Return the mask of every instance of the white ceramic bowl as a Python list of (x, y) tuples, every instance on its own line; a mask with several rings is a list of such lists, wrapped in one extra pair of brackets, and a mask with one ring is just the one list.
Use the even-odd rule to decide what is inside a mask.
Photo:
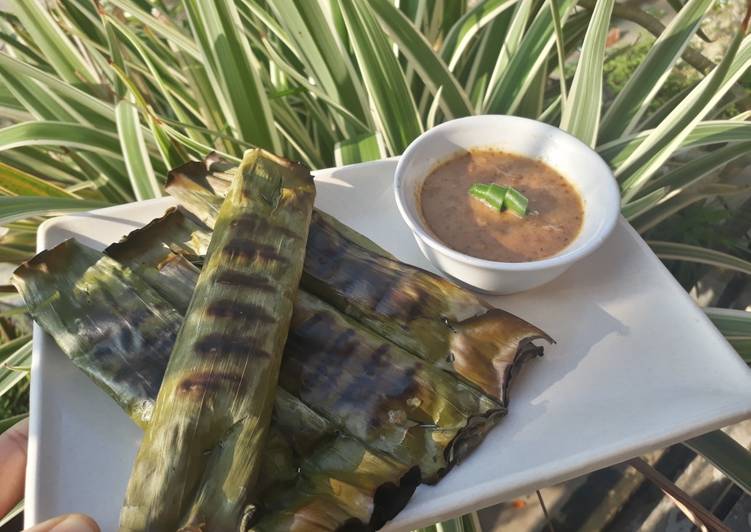
[[(507, 294), (523, 291), (542, 285), (563, 273), (574, 263), (599, 247), (612, 231), (619, 216), (620, 199), (618, 186), (607, 164), (590, 148), (573, 136), (555, 127), (529, 119), (500, 115), (484, 115), (461, 118), (444, 123), (426, 132), (413, 141), (399, 160), (395, 174), (395, 195), (399, 210), (412, 231), (419, 247), (427, 258), (446, 275), (483, 291), (499, 294)], [(426, 226), (418, 205), (418, 197), (423, 181), (435, 167), (470, 149), (492, 148), (541, 160), (556, 170), (570, 182), (581, 196), (584, 210), (583, 226), (574, 241), (558, 253), (542, 260), (516, 263), (499, 262), (475, 258), (452, 249), (438, 240)]]

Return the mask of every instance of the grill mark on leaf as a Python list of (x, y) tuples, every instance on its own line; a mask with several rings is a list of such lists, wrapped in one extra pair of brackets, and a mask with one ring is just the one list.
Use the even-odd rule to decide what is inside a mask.
[(264, 244), (260, 244), (249, 238), (235, 237), (230, 240), (222, 249), (222, 253), (229, 258), (240, 257), (249, 260), (259, 259), (277, 262), (281, 264), (286, 264), (290, 261), (277, 251), (275, 247)]
[(246, 213), (234, 219), (229, 225), (231, 228), (236, 229), (238, 233), (257, 234), (259, 232), (268, 233), (272, 232), (294, 240), (301, 240), (300, 236), (289, 228), (270, 223), (267, 218), (251, 213)]
[(389, 345), (384, 343), (371, 353), (363, 367), (364, 373), (370, 376), (374, 376), (379, 368), (383, 367), (384, 363), (384, 355), (389, 351)]
[(401, 322), (411, 322), (422, 316), (424, 308), (429, 308), (430, 299), (430, 295), (418, 285), (407, 289), (408, 284), (401, 286), (401, 279), (393, 279), (394, 284), (390, 285), (388, 289), (375, 307), (377, 312), (381, 312), (385, 315)]
[(216, 390), (225, 384), (240, 384), (243, 379), (242, 375), (226, 372), (220, 373), (204, 372), (190, 374), (182, 379), (178, 387), (179, 392), (183, 393), (198, 394)]
[(267, 292), (273, 292), (275, 289), (268, 279), (260, 275), (233, 270), (226, 270), (218, 274), (215, 278), (216, 283), (252, 289)]
[(290, 360), (295, 359), (294, 363), (301, 378), (300, 385), (313, 393), (329, 393), (331, 389), (336, 389), (338, 381), (342, 377), (343, 365), (339, 360), (336, 352), (330, 346), (341, 344), (351, 335), (349, 331), (344, 331), (337, 334), (336, 324), (326, 312), (317, 312), (290, 332), (285, 350), (286, 355)]
[[(298, 336), (303, 337), (307, 337), (317, 326), (323, 319), (322, 313), (314, 313), (310, 318), (304, 319), (302, 323), (293, 327), (290, 332)], [(293, 324), (296, 322), (293, 318)]]
[(377, 370), (385, 368), (384, 357), (389, 350), (389, 346), (384, 343), (370, 353), (366, 359), (367, 361), (363, 366), (363, 372), (359, 375), (342, 391), (340, 401), (356, 404), (367, 399), (371, 394), (371, 387), (373, 382), (376, 377)]
[(346, 256), (347, 252), (348, 243), (336, 240), (329, 235), (326, 228), (324, 226), (319, 230), (310, 230), (307, 243), (307, 249), (316, 251), (315, 253), (311, 252), (306, 253), (305, 260), (305, 270), (310, 272), (313, 277), (320, 279), (328, 279), (340, 270), (342, 256)]
[(209, 304), (207, 311), (208, 315), (215, 317), (264, 323), (275, 323), (276, 320), (261, 306), (250, 303), (241, 303), (227, 299), (222, 299)]
[(257, 340), (252, 337), (231, 337), (221, 333), (210, 333), (199, 339), (194, 345), (194, 349), (197, 355), (205, 357), (214, 356), (254, 356), (264, 358), (270, 358), (269, 354), (256, 346)]
[(358, 346), (353, 340), (357, 334), (355, 330), (351, 329), (347, 329), (340, 333), (335, 339), (330, 349), (332, 353), (336, 354), (339, 357), (350, 357), (356, 350)]
[(344, 295), (359, 300), (363, 306), (375, 308), (389, 317), (404, 322), (410, 322), (422, 316), (422, 308), (429, 303), (430, 294), (419, 286), (406, 290), (407, 284), (402, 281), (409, 278), (410, 273), (395, 269), (391, 261), (385, 257), (375, 261), (358, 247), (346, 241), (319, 220), (314, 220), (317, 229), (309, 231), (308, 248), (317, 252), (306, 254), (305, 270), (307, 274), (319, 280), (328, 282)]

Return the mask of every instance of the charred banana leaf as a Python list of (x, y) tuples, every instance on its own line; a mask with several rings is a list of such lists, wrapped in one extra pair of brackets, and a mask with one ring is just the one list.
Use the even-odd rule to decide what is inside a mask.
[[(282, 390), (278, 390), (273, 425), (264, 452), (263, 479), (274, 479), (258, 486), (265, 490), (256, 530), (336, 530), (372, 530), (380, 527), (404, 506), (423, 476), (420, 467), (436, 475), (469, 450), (497, 420), (504, 410), (447, 374), (429, 367), (418, 369), (422, 362), (342, 317), (333, 309), (305, 294), (304, 301), (298, 301), (291, 334), (305, 349), (292, 354), (289, 341), (282, 372), (290, 371), (290, 381), (311, 401), (329, 385), (333, 396), (351, 397), (353, 385), (363, 388), (365, 395), (372, 396), (367, 403), (367, 417), (354, 408), (350, 400), (310, 402), (324, 417)], [(345, 370), (335, 381), (327, 369), (321, 371), (317, 365), (321, 356), (325, 367), (343, 366)], [(305, 370), (310, 380), (300, 385), (300, 366), (308, 363), (306, 356), (316, 360)], [(384, 421), (388, 440), (381, 443), (377, 426)], [(476, 403), (479, 408), (458, 414), (454, 404), (472, 407)], [(370, 446), (349, 435), (348, 428), (372, 442)], [(132, 241), (144, 246), (145, 240), (138, 230)], [(133, 260), (142, 273), (149, 260)], [(159, 234), (158, 242), (170, 242), (168, 232)], [(427, 421), (440, 412), (442, 416), (439, 423)], [(134, 244), (128, 255), (133, 258), (139, 257)], [(432, 442), (429, 434), (438, 433), (438, 443)], [(419, 426), (415, 424), (414, 417), (427, 422)], [(56, 265), (65, 270), (65, 264), (59, 260)], [(430, 387), (425, 386), (424, 378), (429, 379)], [(362, 419), (363, 423), (351, 423), (355, 419)], [(363, 374), (358, 382), (352, 378)], [(439, 386), (445, 380), (450, 386)], [(184, 287), (189, 292), (192, 284)]]
[[(424, 481), (434, 482), (453, 464), (472, 449), (505, 411), (498, 403), (431, 364), (424, 362), (364, 328), (313, 296), (300, 289), (296, 300), (279, 383), (326, 418), (365, 443), (411, 466), (418, 466)], [(175, 218), (181, 213), (174, 211), (143, 229), (136, 231), (117, 246), (126, 248), (137, 272), (146, 275), (148, 269), (156, 271), (165, 258), (148, 251), (157, 244), (169, 249), (175, 248), (172, 240), (187, 232), (175, 229)], [(198, 273), (191, 264), (180, 263), (184, 271), (175, 277), (172, 271), (159, 270), (152, 280), (157, 285), (170, 283), (182, 292), (191, 292)]]
[(121, 406), (136, 423), (143, 427), (147, 426), (153, 411), (153, 401), (159, 389), (170, 352), (182, 320), (180, 313), (137, 275), (114, 260), (71, 239), (50, 250), (44, 251), (22, 265), (15, 271), (12, 281), (24, 299), (31, 315), (55, 340), (76, 366), (86, 374)]
[[(303, 287), (377, 333), (434, 365), (457, 374), (504, 404), (508, 405), (508, 382), (524, 360), (542, 354), (542, 348), (532, 342), (537, 339), (553, 340), (537, 327), (503, 310), (492, 308), (473, 293), (431, 273), (398, 261), (388, 255), (371, 241), (323, 213), (315, 211), (311, 222), (302, 283)], [(213, 228), (216, 207), (226, 190), (227, 176), (231, 175), (230, 165), (213, 154), (202, 163), (194, 162), (175, 169), (171, 174), (166, 188), (185, 208)]]
[[(263, 494), (255, 530), (337, 530), (345, 523), (348, 530), (374, 530), (396, 515), (405, 505), (421, 478), (419, 470), (367, 446), (343, 432), (341, 428), (284, 390), (278, 387), (270, 431), (263, 452), (264, 458), (258, 488)], [(56, 285), (71, 286), (81, 284), (81, 279), (101, 278), (105, 291), (110, 280), (104, 273), (111, 267), (126, 271), (120, 275), (137, 280), (150, 263), (136, 249), (148, 243), (141, 229), (132, 233), (121, 244), (129, 247), (128, 254), (138, 269), (134, 274), (101, 254), (71, 240), (46, 252), (19, 269), (16, 281), (25, 293), (57, 293), (58, 309), (70, 309), (75, 312), (35, 312), (38, 323), (58, 341), (65, 338), (73, 324), (86, 323), (85, 335), (97, 345), (100, 352), (105, 352), (119, 336), (106, 327), (113, 321), (100, 311), (100, 306), (81, 290), (58, 291)], [(132, 402), (145, 405), (141, 410), (151, 412), (167, 361), (165, 357), (142, 361), (140, 351), (119, 352), (117, 364), (109, 364), (106, 357), (80, 358), (81, 343), (65, 344), (61, 343), (69, 358), (83, 362), (80, 366), (99, 385), (105, 387), (111, 376), (117, 375), (120, 383), (114, 398), (127, 412)], [(156, 330), (177, 329), (182, 319), (175, 310), (160, 319), (157, 311), (170, 307), (154, 293), (149, 299), (123, 283), (117, 294), (120, 302), (128, 301), (127, 310), (116, 323), (129, 323), (138, 315), (146, 322), (159, 324)], [(169, 271), (159, 270), (154, 277), (176, 282), (194, 275), (192, 282), (182, 285), (183, 290), (192, 291), (199, 272), (190, 264), (180, 263), (188, 272), (174, 279)], [(156, 242), (172, 242), (170, 217), (180, 216), (172, 212), (160, 219), (169, 230), (155, 231), (155, 225), (146, 227)], [(164, 259), (154, 254), (146, 254), (157, 264)], [(71, 266), (82, 261), (88, 266), (76, 268)], [(144, 363), (148, 364), (148, 373), (140, 370)], [(171, 350), (171, 345), (164, 345), (165, 354)]]
[(352, 242), (330, 221), (314, 215), (309, 238), (302, 284), (304, 288), (365, 325), (373, 331), (436, 366), (456, 373), (505, 405), (508, 405), (508, 386), (513, 373), (525, 360), (542, 354), (542, 348), (531, 343), (536, 339), (553, 340), (537, 327), (501, 309), (492, 308), (473, 293), (425, 270), (385, 257)]
[[(277, 396), (275, 416), (276, 431), (272, 430), (264, 452), (264, 478), (274, 478), (277, 485), (264, 484), (265, 496), (261, 521), (253, 529), (262, 530), (312, 529), (329, 530), (343, 528), (350, 530), (371, 530), (379, 527), (398, 512), (406, 503), (420, 479), (419, 469), (397, 461), (343, 434), (320, 445), (315, 445), (330, 433), (332, 424), (280, 389)], [(348, 330), (329, 329), (329, 333), (340, 336)], [(293, 488), (280, 489), (296, 479)], [(307, 455), (314, 448), (313, 456)], [(303, 468), (297, 473), (301, 463)]]
[[(67, 356), (102, 389), (143, 429), (149, 422), (172, 348), (185, 313), (175, 307), (183, 296), (168, 300), (149, 288), (156, 279), (158, 284), (173, 283), (177, 289), (168, 294), (192, 293), (200, 271), (188, 261), (175, 260), (175, 268), (157, 270), (155, 265), (171, 259), (169, 252), (164, 258), (152, 253), (153, 265), (135, 250), (147, 242), (141, 233), (146, 229), (153, 234), (155, 225), (150, 225), (129, 234), (121, 244), (130, 248), (128, 254), (137, 269), (133, 270), (72, 239), (41, 253), (17, 269), (12, 280), (23, 297), (35, 321), (52, 336)], [(276, 440), (268, 444), (264, 463), (274, 474), (261, 475), (267, 479), (294, 479), (299, 463), (289, 464), (288, 470), (282, 471), (281, 460), (289, 456), (304, 456), (325, 436), (333, 434), (336, 427), (282, 389), (277, 389), (271, 432)], [(155, 232), (159, 242), (171, 242), (171, 222), (181, 213), (172, 211), (158, 220), (168, 230)], [(268, 456), (280, 456), (278, 464)], [(145, 275), (149, 280), (145, 284), (141, 277)], [(148, 276), (150, 267), (154, 275)]]
[[(168, 301), (174, 304), (182, 314), (187, 310), (199, 270), (192, 264), (197, 261), (202, 263), (212, 234), (203, 224), (195, 220), (184, 210), (178, 207), (169, 209), (163, 216), (154, 220), (145, 226), (130, 233), (120, 242), (114, 243), (105, 249), (105, 254), (135, 271), (154, 289)], [(190, 286), (191, 290), (186, 290), (185, 286)]]
[(379, 337), (316, 298), (300, 290), (288, 339), (280, 377), (281, 386), (352, 435), (373, 448), (388, 454), (402, 463), (418, 467), (423, 480), (430, 483), (437, 481), (451, 465), (474, 448), (505, 412), (505, 408), (472, 387)]
[(306, 169), (257, 149), (247, 152), (220, 209), (203, 268), (167, 366), (151, 423), (147, 428), (132, 471), (121, 516), (121, 530), (245, 530), (255, 510), (259, 495), (255, 485), (263, 458), (262, 451), (271, 417), (278, 372), (301, 270), (315, 190), (311, 176)]
[(296, 484), (284, 491), (272, 494), (266, 501), (266, 510), (252, 529), (258, 532), (328, 532), (332, 531), (367, 532), (379, 529), (404, 507), (420, 482), (418, 467), (410, 468), (383, 453), (370, 449), (354, 438), (345, 434), (341, 434), (318, 448), (302, 462), (301, 473)]
[[(263, 479), (273, 478), (275, 482), (258, 483), (264, 494), (253, 530), (372, 530), (380, 527), (404, 506), (424, 474), (410, 459), (419, 454), (412, 449), (399, 450), (401, 460), (380, 448), (390, 448), (385, 444), (375, 447), (349, 435), (346, 402), (309, 403), (316, 411), (280, 389), (277, 395), (273, 424), (264, 450)], [(124, 241), (107, 250), (130, 267), (175, 306), (180, 307), (180, 294), (189, 293), (197, 278), (201, 242), (208, 239), (209, 231), (178, 210), (133, 233)], [(295, 314), (308, 317), (294, 322), (308, 325), (294, 328), (291, 334), (305, 344), (307, 334), (318, 355), (364, 369), (369, 363), (348, 360), (354, 353), (345, 351), (330, 351), (336, 346), (331, 341), (338, 337), (338, 344), (346, 346), (348, 336), (355, 342), (371, 346), (374, 350), (359, 349), (356, 356), (376, 355), (370, 359), (381, 363), (376, 344), (383, 341), (309, 295), (304, 295), (308, 304), (297, 302)], [(503, 412), (503, 408), (486, 398), (488, 407), (484, 414), (472, 413), (463, 428), (439, 461), (450, 465), (475, 445)], [(204, 206), (222, 201), (213, 193), (223, 191), (234, 172), (229, 165), (219, 168), (214, 160), (201, 170), (201, 163), (190, 163), (198, 174), (211, 171), (195, 192), (210, 191), (201, 201)], [(392, 437), (402, 431), (416, 433), (414, 419), (403, 417), (396, 407), (376, 412), (357, 429), (366, 438), (373, 435), (374, 420), (404, 421), (404, 425), (387, 428)], [(325, 382), (336, 383), (331, 395), (336, 396), (352, 385), (350, 370), (338, 380), (307, 367), (311, 379), (304, 390), (310, 400)], [(362, 236), (321, 213), (317, 216), (333, 225), (347, 241), (382, 257), (388, 255)], [(403, 405), (404, 398), (392, 389), (388, 392), (377, 394), (369, 406), (377, 404), (382, 408)], [(405, 363), (422, 363), (391, 345), (388, 349), (405, 356), (386, 356), (386, 368), (405, 368)], [(294, 380), (303, 360), (313, 352), (306, 349), (292, 356), (289, 342), (285, 357), (295, 360), (289, 370)], [(412, 434), (405, 439), (420, 445), (421, 439)], [(446, 470), (443, 466), (432, 469), (436, 476)], [(186, 177), (175, 179), (173, 174), (172, 187)], [(410, 401), (405, 405), (412, 409), (418, 402)], [(419, 429), (438, 431), (426, 424)], [(322, 327), (328, 313), (334, 316)], [(323, 339), (324, 331), (328, 331), (328, 345)], [(422, 414), (427, 418), (431, 412), (427, 407)], [(213, 225), (214, 217), (203, 217)], [(456, 386), (462, 384), (445, 375)], [(172, 289), (164, 290), (165, 279)], [(435, 445), (432, 450), (440, 452), (440, 445)], [(283, 365), (282, 376), (288, 368)]]
[[(424, 481), (435, 482), (448, 467), (470, 451), (505, 411), (498, 403), (431, 364), (424, 362), (364, 328), (313, 296), (300, 289), (296, 301), (280, 377), (280, 385), (348, 433), (410, 466), (419, 466)], [(158, 245), (165, 249), (174, 249), (174, 240), (189, 232), (177, 226), (179, 211), (173, 211), (143, 229), (134, 232), (117, 246), (126, 248), (136, 270), (145, 275), (148, 268), (156, 272), (165, 258), (148, 250)], [(168, 283), (179, 288), (179, 292), (191, 292), (197, 271), (190, 265), (181, 264), (185, 272), (175, 277), (172, 271), (159, 271), (153, 280), (157, 286)]]
[[(222, 199), (225, 195), (235, 168), (232, 168), (232, 163), (212, 152), (202, 161), (192, 161), (171, 170), (165, 188), (171, 196), (175, 197), (186, 210), (199, 219), (209, 227), (213, 227)], [(335, 226), (346, 239), (374, 252), (378, 255), (394, 258), (391, 254), (366, 237), (342, 223), (332, 216), (314, 208), (314, 217), (319, 218)]]

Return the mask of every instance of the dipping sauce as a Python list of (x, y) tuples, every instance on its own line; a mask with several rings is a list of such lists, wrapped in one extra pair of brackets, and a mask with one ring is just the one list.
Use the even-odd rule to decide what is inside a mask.
[[(565, 178), (543, 162), (518, 155), (492, 150), (472, 150), (435, 168), (423, 183), (418, 200), (426, 224), (438, 239), (455, 250), (478, 258), (503, 262), (523, 262), (539, 260), (557, 253), (570, 244), (576, 237), (581, 227), (584, 214), (581, 200), (578, 194)], [(491, 183), (514, 188), (528, 198), (527, 214), (522, 218), (507, 210), (501, 212), (494, 210), (468, 194), (468, 190), (474, 183)]]

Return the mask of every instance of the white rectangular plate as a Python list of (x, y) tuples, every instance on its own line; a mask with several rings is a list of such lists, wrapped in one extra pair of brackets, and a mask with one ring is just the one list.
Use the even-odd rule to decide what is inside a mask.
[[(542, 359), (531, 361), (513, 384), (510, 413), (474, 453), (434, 487), (420, 486), (408, 506), (386, 529), (406, 530), (489, 505), (582, 474), (743, 419), (751, 415), (751, 372), (631, 227), (623, 219), (603, 247), (554, 282), (530, 292), (491, 299), (494, 303), (540, 326), (557, 340)], [(65, 512), (84, 512), (93, 516), (106, 531), (116, 529), (119, 509), (141, 433), (116, 404), (77, 371), (49, 337), (36, 328), (34, 338), (32, 373), (30, 450), (26, 489), (26, 526)], [(317, 172), (317, 206), (369, 237), (402, 260), (430, 269), (397, 211), (392, 191), (392, 177), (396, 163), (394, 159)], [(40, 229), (38, 247), (42, 250), (71, 237), (100, 249), (163, 212), (173, 200), (161, 199), (50, 220)]]

